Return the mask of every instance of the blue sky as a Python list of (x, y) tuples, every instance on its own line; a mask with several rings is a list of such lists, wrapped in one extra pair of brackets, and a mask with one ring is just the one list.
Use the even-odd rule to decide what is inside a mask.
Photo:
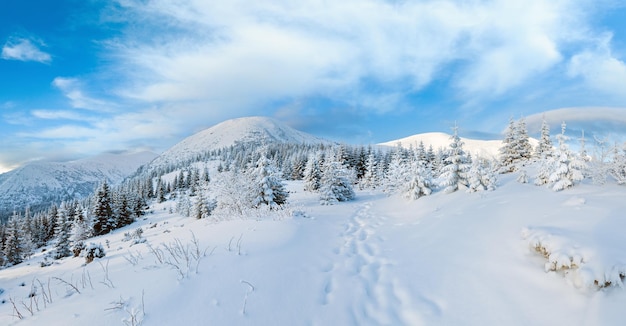
[(355, 143), (381, 142), (429, 131), (449, 132), (455, 120), (466, 137), (498, 137), (511, 117), (526, 117), (531, 133), (537, 130), (543, 116), (548, 118), (555, 133), (564, 119), (573, 134), (584, 128), (587, 135), (609, 135), (618, 139), (626, 129), (626, 16), (626, 5), (620, 0), (584, 0), (396, 1), (388, 0), (302, 1), (99, 0), (11, 0), (0, 3), (0, 172), (33, 160), (68, 160), (110, 151), (164, 150), (187, 136), (229, 118), (254, 115), (272, 116), (301, 130), (332, 139)]

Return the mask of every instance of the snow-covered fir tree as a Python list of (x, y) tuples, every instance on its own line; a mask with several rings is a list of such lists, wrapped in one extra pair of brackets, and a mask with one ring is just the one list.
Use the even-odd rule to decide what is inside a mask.
[(584, 177), (582, 171), (585, 166), (584, 162), (576, 155), (570, 151), (567, 142), (568, 138), (565, 134), (566, 125), (563, 121), (561, 134), (557, 136), (559, 146), (555, 154), (555, 163), (549, 180), (554, 191), (560, 191), (572, 187), (577, 182), (581, 181)]
[(367, 158), (365, 172), (359, 185), (362, 189), (370, 188), (368, 189), (374, 189), (379, 186), (380, 180), (379, 182), (379, 177), (378, 173), (379, 169), (378, 166), (378, 162), (375, 156), (374, 152), (370, 152)]
[(3, 253), (5, 261), (5, 265), (11, 266), (18, 264), (22, 262), (24, 258), (24, 254), (23, 239), (19, 229), (19, 222), (20, 218), (21, 218), (17, 212), (14, 212), (13, 216), (9, 218), (9, 219), (6, 225), (6, 237), (3, 249)]
[(405, 197), (409, 199), (414, 200), (421, 198), (421, 197), (430, 195), (432, 193), (433, 183), (431, 171), (418, 156), (418, 158), (412, 162), (411, 167), (409, 174), (409, 180), (406, 187), (405, 193)]
[(70, 246), (71, 248), (70, 239), (72, 222), (69, 219), (69, 217), (72, 213), (70, 204), (63, 202), (59, 208), (57, 214), (57, 223), (55, 229), (55, 237), (56, 239), (54, 255), (55, 259), (58, 259), (70, 256), (71, 254)]
[(501, 173), (507, 173), (517, 171), (519, 164), (529, 160), (532, 156), (532, 147), (530, 144), (526, 124), (524, 118), (520, 118), (517, 122), (511, 118), (503, 141), (503, 145), (500, 149), (500, 153)]
[(255, 196), (252, 203), (253, 207), (258, 207), (262, 205), (267, 205), (272, 209), (276, 209), (283, 205), (287, 202), (288, 194), (280, 174), (269, 159), (264, 155), (262, 155), (256, 163), (256, 167), (251, 172), (254, 183), (254, 188)]
[(320, 187), (321, 180), (322, 174), (321, 170), (321, 166), (323, 162), (323, 157), (321, 153), (310, 156), (307, 162), (303, 173), (304, 189), (305, 191), (314, 192), (318, 191)]
[(543, 159), (552, 156), (553, 152), (553, 145), (552, 141), (550, 137), (550, 129), (549, 125), (544, 117), (542, 121), (540, 138), (535, 151), (535, 156), (539, 158), (539, 159)]
[(392, 154), (391, 160), (388, 166), (384, 181), (383, 182), (383, 191), (389, 195), (391, 195), (400, 192), (405, 188), (407, 183), (409, 180), (408, 165), (405, 160), (403, 150), (398, 144)]
[(75, 217), (72, 223), (70, 239), (72, 246), (85, 240), (92, 236), (92, 227), (87, 214), (85, 214), (82, 207), (78, 206), (78, 203), (76, 203), (75, 213)]
[(352, 200), (356, 197), (352, 186), (354, 177), (354, 173), (346, 167), (336, 158), (335, 154), (331, 151), (326, 157), (323, 167), (320, 189), (320, 203), (323, 205), (331, 205), (339, 202)]
[(103, 182), (98, 190), (94, 199), (95, 201), (93, 211), (93, 234), (97, 236), (109, 233), (114, 227), (114, 220), (113, 211), (111, 205), (111, 201), (110, 190), (108, 185), (106, 181)]
[(210, 216), (217, 205), (216, 201), (213, 199), (206, 199), (203, 191), (198, 191), (197, 195), (195, 198), (194, 212), (193, 214), (196, 219), (200, 219), (207, 218)]
[(453, 129), (453, 134), (451, 137), (451, 141), (448, 156), (445, 160), (445, 165), (442, 169), (441, 178), (441, 186), (445, 187), (444, 192), (449, 193), (454, 192), (460, 189), (466, 189), (469, 185), (468, 174), (469, 166), (469, 160), (462, 147), (463, 143), (458, 135), (458, 127), (455, 125)]
[(488, 190), (491, 191), (495, 190), (497, 181), (497, 175), (490, 161), (480, 158), (472, 160), (468, 174), (468, 183), (469, 181), (467, 192), (475, 192)]
[(626, 184), (626, 150), (622, 149), (616, 143), (613, 149), (613, 153), (612, 158), (610, 161), (608, 171), (610, 175), (614, 178), (617, 183), (621, 185)]

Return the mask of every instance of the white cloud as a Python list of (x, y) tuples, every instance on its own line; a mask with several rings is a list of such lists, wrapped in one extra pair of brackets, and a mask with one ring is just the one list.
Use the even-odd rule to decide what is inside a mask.
[(612, 34), (607, 34), (597, 40), (597, 46), (593, 49), (587, 49), (573, 56), (570, 61), (568, 68), (568, 74), (572, 77), (581, 77), (590, 88), (614, 95), (619, 95), (624, 96), (626, 93), (626, 63), (618, 58), (612, 53), (611, 46)]
[[(22, 38), (13, 38), (6, 42), (2, 49), (1, 58), (7, 60), (32, 61), (43, 63), (48, 63), (52, 61), (51, 55), (43, 51), (35, 44), (31, 40)], [(45, 45), (41, 42), (37, 42), (41, 46)]]
[[(111, 48), (124, 71), (132, 72), (119, 92), (125, 96), (150, 102), (179, 101), (204, 101), (217, 108), (226, 103), (244, 114), (263, 103), (282, 98), (297, 98), (317, 95), (328, 96), (369, 109), (386, 112), (394, 108), (371, 108), (368, 103), (380, 103), (384, 101), (359, 101), (360, 89), (369, 87), (368, 81), (376, 81), (376, 87), (387, 87), (392, 94), (419, 91), (441, 76), (448, 76), (466, 98), (498, 96), (514, 89), (553, 68), (563, 60), (562, 47), (581, 38), (588, 30), (579, 4), (563, 0), (495, 1), (483, 2), (439, 1), (391, 2), (379, 0), (354, 0), (323, 2), (306, 0), (295, 3), (284, 1), (242, 1), (212, 2), (193, 0), (183, 2), (166, 0), (154, 1), (119, 0), (127, 20), (151, 24), (152, 29), (129, 30), (125, 36), (111, 42)], [(461, 68), (446, 72), (452, 66)], [(381, 90), (380, 97), (389, 96)]]
[(57, 77), (53, 80), (52, 85), (58, 88), (70, 101), (73, 108), (83, 109), (87, 110), (109, 112), (116, 106), (103, 100), (86, 95), (82, 88), (81, 81), (76, 78)]

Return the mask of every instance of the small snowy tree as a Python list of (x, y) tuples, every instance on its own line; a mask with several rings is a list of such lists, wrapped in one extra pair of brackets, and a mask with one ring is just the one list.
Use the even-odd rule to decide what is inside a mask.
[(419, 160), (415, 160), (411, 166), (411, 171), (408, 184), (407, 185), (405, 193), (405, 197), (412, 200), (416, 200), (423, 196), (427, 196), (432, 193), (433, 183), (431, 172), (429, 168), (424, 165), (423, 161)]
[(470, 163), (470, 168), (468, 174), (468, 183), (469, 183), (467, 191), (472, 192), (491, 190), (489, 191), (495, 190), (497, 181), (496, 173), (489, 161), (479, 158), (477, 158)]
[(265, 155), (262, 155), (257, 162), (255, 169), (251, 171), (253, 177), (255, 181), (254, 187), (255, 197), (252, 203), (253, 207), (258, 207), (262, 205), (267, 205), (272, 209), (276, 209), (283, 205), (287, 202), (288, 194), (280, 174), (271, 162)]
[(320, 189), (320, 203), (323, 205), (331, 205), (338, 202), (347, 201), (354, 199), (355, 195), (352, 185), (354, 177), (352, 172), (348, 169), (336, 159), (334, 154), (332, 153), (327, 156), (323, 168)]
[(365, 170), (365, 174), (361, 180), (360, 187), (363, 189), (367, 188), (374, 189), (379, 185), (378, 170), (378, 163), (375, 156), (372, 151), (367, 158)]
[(447, 193), (455, 192), (461, 188), (467, 188), (469, 184), (467, 173), (469, 168), (469, 161), (462, 147), (463, 143), (458, 135), (458, 127), (455, 125), (453, 129), (453, 134), (451, 137), (452, 142), (450, 144), (449, 154), (445, 161), (446, 165), (442, 169), (441, 179), (442, 177), (441, 186), (445, 187), (444, 191)]
[(553, 146), (552, 141), (550, 137), (550, 128), (547, 122), (544, 117), (542, 121), (541, 132), (540, 140), (536, 148), (536, 156), (541, 159), (543, 159), (552, 156), (553, 152)]
[(114, 220), (113, 211), (111, 205), (111, 196), (109, 187), (106, 181), (101, 184), (101, 185), (96, 194), (95, 199), (93, 214), (94, 218), (93, 229), (93, 234), (97, 236), (109, 233), (114, 227), (113, 224), (113, 218)]
[(559, 147), (555, 154), (555, 164), (549, 180), (554, 191), (560, 191), (571, 187), (576, 183), (584, 179), (582, 172), (584, 168), (584, 162), (571, 152), (566, 142), (568, 138), (565, 134), (565, 130), (566, 126), (564, 122), (562, 124), (562, 132), (557, 137), (559, 143)]
[(322, 159), (321, 155), (312, 155), (308, 160), (305, 167), (303, 175), (304, 185), (304, 191), (314, 192), (318, 191), (320, 187), (320, 182), (322, 174), (321, 169), (321, 165)]
[(403, 149), (398, 145), (392, 155), (391, 161), (388, 166), (383, 185), (384, 189), (382, 190), (389, 195), (391, 195), (400, 192), (406, 185), (409, 180), (408, 165), (405, 160), (403, 153)]
[(63, 203), (58, 210), (57, 217), (57, 224), (55, 228), (55, 236), (56, 240), (55, 249), (54, 255), (55, 259), (59, 259), (73, 255), (70, 249), (71, 222), (68, 221), (69, 215), (69, 208), (67, 203)]

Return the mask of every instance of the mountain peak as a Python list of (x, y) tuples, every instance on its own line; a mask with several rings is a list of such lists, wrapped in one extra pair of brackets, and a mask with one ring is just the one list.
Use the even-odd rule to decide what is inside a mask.
[(207, 129), (201, 131), (186, 138), (166, 151), (151, 163), (152, 166), (160, 166), (175, 162), (186, 160), (203, 153), (209, 151), (227, 147), (240, 143), (254, 143), (260, 145), (270, 143), (315, 144), (331, 142), (312, 135), (299, 131), (279, 121), (272, 118), (260, 116), (251, 116), (227, 120)]

